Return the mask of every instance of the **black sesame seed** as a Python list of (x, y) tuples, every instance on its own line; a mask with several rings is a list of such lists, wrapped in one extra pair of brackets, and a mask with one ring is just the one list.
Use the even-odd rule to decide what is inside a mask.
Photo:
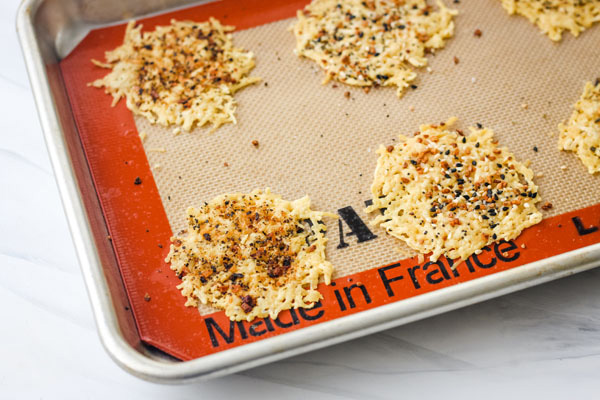
[(476, 161), (472, 161), (472, 165), (475, 166), (477, 165), (477, 162)]
[(482, 215), (482, 217), (484, 220), (488, 220), (490, 218), (486, 215)]
[(142, 182), (141, 178), (140, 177), (136, 177), (134, 181), (135, 186), (136, 185), (140, 185)]
[(492, 236), (492, 237), (495, 241), (497, 238), (497, 234), (494, 233)]
[(503, 208), (502, 206), (502, 211), (506, 211), (509, 210), (509, 207), (505, 206)]
[(476, 123), (477, 127), (480, 129), (484, 128), (482, 127), (484, 126), (480, 123)]
[(537, 153), (538, 151), (538, 150), (537, 146), (534, 146), (533, 149), (533, 151)]

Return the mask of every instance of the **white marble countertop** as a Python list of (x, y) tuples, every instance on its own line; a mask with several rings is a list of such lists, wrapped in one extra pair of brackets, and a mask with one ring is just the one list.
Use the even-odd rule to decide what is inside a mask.
[(3, 39), (0, 69), (0, 187), (2, 191), (0, 198), (0, 319), (4, 321), (0, 328), (0, 398), (12, 399), (153, 398), (267, 398), (283, 396), (287, 399), (324, 398), (467, 398), (599, 398), (600, 389), (600, 269), (591, 271), (405, 326), (212, 381), (184, 386), (163, 386), (142, 381), (121, 370), (107, 355), (100, 343), (44, 144), (15, 31), (15, 15), (19, 0), (0, 1), (0, 35)]

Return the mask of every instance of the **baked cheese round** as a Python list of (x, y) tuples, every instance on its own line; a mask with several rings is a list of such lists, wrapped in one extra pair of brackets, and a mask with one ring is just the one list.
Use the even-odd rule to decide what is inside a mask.
[(560, 132), (559, 135), (558, 146), (559, 150), (571, 151), (577, 154), (581, 161), (587, 168), (590, 174), (600, 172), (600, 80), (597, 80), (595, 85), (590, 82), (586, 83), (583, 93), (581, 97), (574, 106), (574, 110), (569, 120), (566, 124), (561, 123), (558, 127)]
[(443, 255), (450, 259), (465, 259), (485, 246), (503, 239), (508, 241), (517, 237), (522, 230), (541, 221), (543, 215), (535, 208), (540, 199), (537, 187), (533, 181), (533, 172), (522, 163), (518, 162), (508, 149), (497, 146), (491, 130), (470, 128), (470, 134), (465, 136), (461, 130), (450, 130), (456, 119), (452, 118), (448, 122), (437, 125), (423, 125), (413, 137), (399, 136), (399, 142), (393, 146), (381, 146), (373, 183), (371, 188), (373, 204), (367, 208), (367, 212), (379, 211), (371, 223), (380, 225), (391, 235), (406, 242), (410, 247), (424, 254), (431, 253), (430, 259), (434, 261)]
[(298, 11), (298, 20), (292, 28), (297, 42), (295, 51), (297, 55), (313, 59), (325, 72), (324, 84), (333, 79), (349, 85), (365, 87), (376, 86), (396, 86), (399, 97), (416, 77), (412, 67), (422, 67), (427, 65), (426, 53), (444, 47), (446, 39), (452, 36), (454, 31), (453, 17), (458, 12), (446, 8), (439, 0), (437, 11), (424, 0), (408, 0), (404, 1), (384, 0), (314, 0), (302, 11)]
[(511, 14), (518, 14), (524, 16), (532, 23), (536, 24), (543, 33), (548, 35), (551, 40), (556, 41), (560, 41), (562, 37), (562, 33), (566, 30), (576, 37), (584, 30), (591, 27), (594, 22), (600, 21), (600, 1), (596, 0), (501, 0), (504, 8)]
[(293, 308), (310, 308), (323, 297), (316, 288), (321, 278), (329, 285), (333, 269), (331, 263), (326, 260), (325, 253), (326, 239), (324, 235), (326, 228), (322, 217), (335, 215), (311, 210), (308, 196), (294, 201), (285, 200), (267, 190), (263, 191), (256, 190), (248, 194), (228, 194), (217, 197), (200, 208), (188, 208), (187, 213), (187, 229), (173, 238), (167, 261), (182, 280), (178, 287), (187, 299), (186, 306), (197, 306), (201, 303), (223, 310), (231, 320), (245, 320), (250, 321), (256, 317), (267, 317), (276, 318), (281, 311)]
[(144, 116), (152, 123), (157, 123), (164, 126), (177, 125), (188, 131), (195, 126), (213, 125), (213, 130), (225, 123), (236, 122), (235, 115), (236, 103), (232, 95), (240, 89), (257, 82), (261, 79), (247, 76), (255, 66), (253, 53), (234, 47), (231, 33), (235, 27), (222, 25), (212, 17), (209, 21), (201, 23), (172, 20), (169, 26), (157, 26), (154, 31), (142, 32), (142, 25), (136, 25), (132, 20), (127, 26), (123, 44), (115, 49), (106, 53), (106, 62), (93, 61), (96, 65), (113, 70), (108, 75), (91, 83), (94, 87), (104, 87), (107, 93), (113, 95), (113, 107), (122, 97), (126, 98), (127, 107), (136, 114)]

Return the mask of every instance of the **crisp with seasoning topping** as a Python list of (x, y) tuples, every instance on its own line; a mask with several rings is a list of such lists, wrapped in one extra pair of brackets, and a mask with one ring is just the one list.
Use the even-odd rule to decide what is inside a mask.
[(198, 209), (188, 208), (188, 229), (173, 238), (170, 252), (166, 260), (183, 281), (178, 287), (187, 298), (186, 306), (197, 306), (201, 303), (222, 309), (230, 319), (250, 321), (256, 317), (267, 317), (276, 318), (281, 311), (292, 308), (310, 308), (323, 297), (316, 289), (321, 276), (326, 284), (330, 283), (333, 267), (325, 258), (325, 226), (322, 222), (323, 217), (336, 215), (310, 210), (310, 198), (306, 197), (291, 202), (284, 200), (267, 189), (263, 192), (256, 190), (249, 194), (232, 194), (220, 196)]
[(581, 97), (574, 106), (574, 110), (567, 124), (560, 123), (558, 127), (560, 131), (558, 145), (559, 150), (571, 151), (576, 153), (590, 174), (600, 172), (600, 78), (594, 84), (587, 82)]
[(531, 22), (537, 25), (542, 32), (548, 35), (551, 40), (556, 41), (561, 41), (563, 31), (567, 30), (576, 37), (586, 29), (591, 27), (593, 23), (600, 21), (600, 1), (596, 0), (502, 0), (502, 5), (511, 15), (518, 14), (525, 16)]
[(350, 85), (363, 87), (378, 86), (396, 86), (399, 98), (417, 75), (411, 67), (423, 67), (427, 65), (426, 53), (444, 47), (446, 39), (452, 36), (454, 31), (453, 17), (458, 12), (447, 8), (438, 0), (438, 10), (434, 10), (425, 0), (372, 0), (368, 1), (350, 0), (314, 0), (302, 11), (298, 11), (298, 20), (293, 28), (297, 43), (295, 51), (297, 55), (306, 57), (315, 61), (325, 72), (324, 84), (333, 79)]
[(414, 137), (399, 136), (399, 142), (393, 148), (381, 146), (378, 151), (379, 157), (372, 189), (373, 203), (366, 212), (381, 211), (371, 223), (381, 225), (391, 235), (403, 240), (412, 248), (424, 254), (431, 253), (431, 260), (436, 261), (442, 254), (451, 259), (465, 259), (485, 246), (500, 240), (511, 240), (517, 237), (522, 230), (541, 221), (542, 216), (535, 206), (541, 200), (530, 169), (516, 160), (506, 148), (497, 147), (491, 130), (483, 128), (470, 128), (470, 134), (466, 136), (459, 130), (449, 129), (457, 118), (452, 118), (448, 122), (437, 125), (423, 125)]
[(141, 33), (142, 25), (136, 25), (132, 20), (127, 26), (123, 45), (106, 53), (106, 63), (92, 60), (98, 66), (112, 70), (108, 75), (91, 83), (94, 87), (104, 87), (107, 93), (113, 94), (113, 107), (122, 97), (126, 97), (127, 107), (136, 114), (142, 115), (150, 121), (164, 126), (177, 125), (188, 131), (195, 126), (213, 125), (213, 130), (225, 123), (236, 122), (234, 93), (246, 86), (259, 82), (260, 78), (247, 76), (255, 66), (253, 54), (233, 46), (231, 32), (234, 27), (221, 25), (218, 20), (212, 18), (204, 23), (173, 21), (167, 26), (158, 26), (154, 31)]

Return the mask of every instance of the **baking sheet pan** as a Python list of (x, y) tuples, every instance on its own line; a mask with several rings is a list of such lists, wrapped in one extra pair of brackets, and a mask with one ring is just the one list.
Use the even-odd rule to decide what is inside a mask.
[[(588, 175), (575, 157), (555, 150), (556, 136), (550, 137), (559, 120), (567, 117), (586, 80), (594, 80), (600, 55), (593, 49), (600, 33), (594, 28), (576, 40), (567, 36), (561, 45), (552, 43), (524, 19), (509, 17), (494, 0), (459, 7), (456, 36), (431, 60), (431, 73), (421, 70), (416, 89), (397, 100), (394, 89), (379, 89), (366, 93), (344, 87), (320, 86), (321, 75), (314, 65), (293, 55), (294, 38), (287, 30), (295, 11), (307, 2), (222, 1), (141, 20), (147, 30), (172, 18), (200, 20), (213, 16), (238, 27), (233, 41), (255, 52), (258, 65), (253, 73), (268, 82), (239, 92), (238, 125), (227, 125), (211, 135), (204, 128), (176, 136), (169, 130), (157, 128), (131, 115), (122, 103), (111, 109), (111, 97), (85, 84), (106, 73), (88, 62), (122, 42), (123, 24), (94, 30), (59, 64), (70, 104), (109, 235), (101, 239), (113, 246), (141, 340), (183, 360), (207, 360), (184, 377), (203, 375), (213, 359), (229, 372), (247, 366), (422, 317), (593, 266), (600, 235), (594, 228), (600, 223), (599, 179)], [(402, 245), (370, 225), (363, 211), (376, 158), (372, 151), (381, 143), (391, 144), (397, 133), (411, 133), (422, 123), (443, 121), (454, 114), (466, 125), (481, 123), (494, 129), (501, 145), (508, 145), (520, 159), (531, 159), (534, 171), (545, 175), (537, 180), (542, 197), (555, 205), (540, 225), (529, 229), (514, 242), (495, 245), (452, 270), (446, 260), (438, 264), (420, 263)], [(203, 307), (203, 316), (183, 306), (184, 300), (175, 288), (178, 281), (163, 262), (171, 232), (181, 229), (185, 208), (224, 192), (249, 190), (267, 186), (291, 199), (309, 193), (317, 209), (337, 211), (341, 221), (328, 221), (328, 256), (337, 268), (335, 286), (320, 288), (325, 297), (317, 309), (284, 313), (279, 319), (233, 324), (220, 312)], [(235, 348), (248, 350), (246, 358), (234, 355)], [(148, 139), (142, 144), (138, 132), (148, 132)], [(475, 28), (484, 31), (481, 39), (473, 36)], [(249, 143), (256, 138), (261, 144), (257, 150)], [(143, 185), (133, 185), (136, 176), (142, 178)], [(351, 100), (345, 99), (344, 92), (351, 91)], [(163, 146), (167, 152), (150, 151)]]

